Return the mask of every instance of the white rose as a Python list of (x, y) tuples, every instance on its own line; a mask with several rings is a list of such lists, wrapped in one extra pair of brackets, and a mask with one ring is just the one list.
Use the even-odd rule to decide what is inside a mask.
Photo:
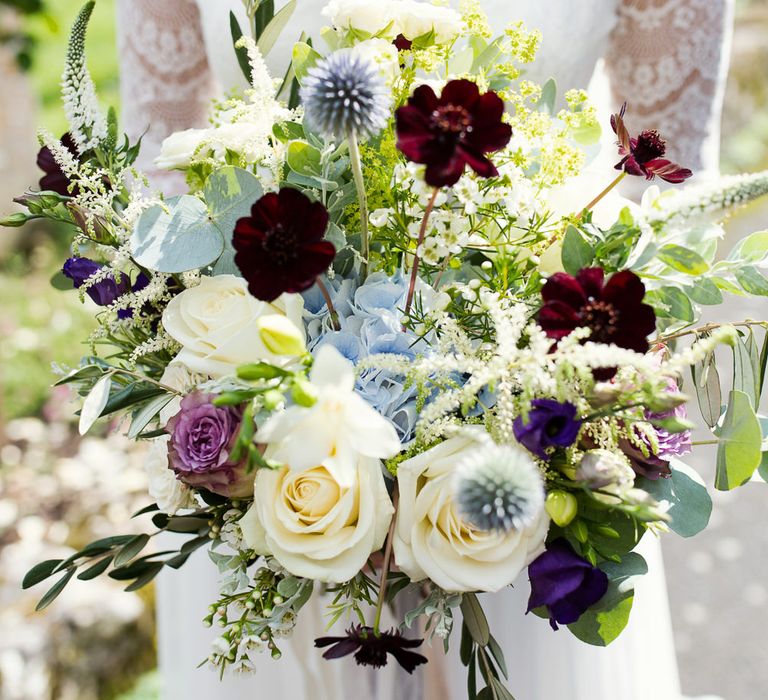
[(199, 285), (183, 291), (169, 303), (163, 315), (163, 326), (170, 336), (183, 346), (175, 359), (194, 372), (217, 378), (233, 373), (238, 366), (252, 362), (265, 361), (283, 366), (293, 359), (273, 354), (263, 343), (256, 320), (265, 315), (285, 315), (303, 333), (302, 313), (304, 300), (297, 294), (284, 294), (272, 303), (260, 301), (249, 294), (245, 280), (231, 275), (221, 275), (214, 277), (203, 277)]
[(183, 169), (189, 167), (193, 158), (203, 142), (207, 140), (210, 134), (209, 129), (188, 129), (170, 135), (162, 143), (160, 154), (155, 160), (155, 164), (158, 168), (170, 170), (175, 169)]
[(152, 440), (146, 456), (144, 466), (148, 479), (148, 490), (150, 495), (156, 502), (161, 511), (171, 515), (181, 509), (195, 507), (195, 502), (192, 490), (176, 478), (175, 474), (169, 466), (167, 446), (171, 437), (165, 436)]
[(400, 62), (398, 50), (391, 41), (379, 38), (373, 38), (361, 42), (357, 44), (352, 48), (352, 52), (357, 55), (363, 60), (373, 63), (378, 67), (382, 75), (389, 81), (394, 80), (400, 73)]
[(272, 554), (283, 567), (294, 575), (327, 582), (339, 583), (353, 578), (365, 565), (370, 555), (383, 546), (394, 510), (386, 489), (379, 460), (362, 457), (357, 460), (355, 478), (349, 487), (341, 486), (323, 465), (300, 471), (286, 467), (276, 470), (262, 469), (258, 471), (255, 483), (254, 504), (239, 522), (246, 545), (260, 554)]
[(436, 44), (448, 43), (456, 38), (462, 32), (463, 24), (460, 14), (451, 8), (436, 6), (426, 2), (418, 2), (414, 0), (395, 0), (389, 3), (396, 26), (396, 34), (402, 34), (406, 39), (413, 40), (434, 30), (434, 40)]
[(482, 428), (468, 430), (399, 465), (397, 475), (400, 494), (395, 535), (393, 542), (395, 558), (399, 568), (415, 581), (429, 578), (446, 591), (497, 591), (514, 582), (523, 569), (543, 551), (550, 518), (543, 509), (532, 525), (524, 529), (506, 532), (481, 531), (462, 518), (454, 501), (456, 469), (465, 457), (475, 454), (490, 438)]
[(362, 0), (331, 0), (322, 11), (323, 16), (327, 17), (335, 28), (344, 30), (355, 29), (374, 35), (387, 30), (386, 38), (394, 39), (397, 35), (392, 25), (394, 16), (391, 6), (395, 4), (389, 0), (380, 1)]
[[(206, 380), (206, 376), (191, 372), (188, 367), (174, 359), (166, 368), (159, 382), (168, 387), (184, 394), (188, 393), (198, 385)], [(166, 425), (169, 419), (179, 412), (182, 396), (175, 395), (161, 410), (159, 413), (160, 422), (162, 426)]]
[(271, 145), (269, 139), (271, 135), (271, 129), (266, 133), (264, 126), (245, 120), (227, 123), (209, 130), (205, 145), (210, 147), (213, 152), (213, 157), (223, 162), (226, 157), (228, 151), (239, 154), (247, 163), (254, 163), (259, 162), (265, 158), (271, 150)]

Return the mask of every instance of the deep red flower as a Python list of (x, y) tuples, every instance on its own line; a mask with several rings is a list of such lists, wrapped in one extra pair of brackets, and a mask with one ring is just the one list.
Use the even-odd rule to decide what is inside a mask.
[(424, 640), (404, 638), (399, 632), (393, 630), (377, 633), (369, 626), (353, 625), (344, 637), (323, 637), (315, 640), (315, 646), (319, 648), (331, 646), (322, 656), (326, 659), (338, 659), (353, 653), (358, 665), (366, 665), (380, 668), (387, 665), (387, 655), (391, 654), (400, 665), (410, 674), (418, 665), (426, 663), (427, 659), (422, 655), (409, 650), (420, 646)]
[(399, 34), (392, 43), (397, 49), (399, 51), (404, 51), (411, 50), (413, 44), (412, 40), (407, 39), (403, 34)]
[[(578, 327), (589, 327), (592, 333), (586, 340), (599, 343), (613, 344), (645, 354), (649, 347), (647, 337), (655, 330), (656, 320), (653, 308), (643, 303), (645, 288), (639, 277), (630, 271), (618, 271), (605, 283), (602, 268), (584, 268), (575, 277), (561, 272), (552, 275), (542, 289), (543, 306), (539, 312), (538, 319), (539, 325), (551, 339), (558, 340), (568, 335)], [(596, 370), (595, 375), (598, 379), (610, 379), (616, 370)]]
[(647, 130), (642, 132), (636, 137), (630, 137), (623, 119), (626, 109), (626, 103), (624, 103), (619, 113), (611, 115), (611, 125), (614, 132), (617, 136), (617, 143), (622, 160), (614, 166), (618, 170), (624, 170), (627, 174), (642, 176), (651, 181), (656, 175), (665, 181), (675, 184), (681, 183), (692, 176), (692, 171), (664, 158), (666, 150), (666, 143), (656, 130)]
[(329, 220), (328, 212), (321, 203), (312, 201), (296, 189), (282, 188), (278, 194), (270, 193), (263, 196), (252, 206), (251, 216), (239, 219), (234, 229), (233, 244), (236, 251), (235, 262), (247, 281), (250, 293), (260, 300), (272, 301), (284, 293), (299, 293), (311, 287), (319, 274), (326, 270), (335, 257), (336, 251), (332, 243), (323, 239)]
[(450, 186), (458, 182), (467, 164), (482, 177), (492, 177), (498, 175), (497, 167), (484, 155), (505, 148), (512, 135), (512, 128), (502, 121), (504, 103), (496, 93), (491, 91), (481, 94), (475, 82), (463, 79), (449, 81), (438, 98), (432, 88), (426, 85), (418, 87), (405, 105), (396, 110), (397, 147), (410, 161), (426, 165), (425, 182), (435, 187)]
[[(42, 191), (52, 191), (64, 196), (71, 196), (73, 193), (69, 191), (70, 180), (64, 173), (59, 165), (56, 161), (51, 151), (47, 146), (43, 146), (38, 153), (37, 158), (37, 166), (45, 173), (38, 183)], [(76, 157), (78, 157), (78, 152), (74, 141), (68, 132), (61, 137), (61, 143)]]

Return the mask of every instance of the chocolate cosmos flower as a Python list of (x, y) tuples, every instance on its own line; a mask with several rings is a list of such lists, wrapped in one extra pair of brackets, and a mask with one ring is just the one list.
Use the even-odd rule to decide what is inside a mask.
[(412, 162), (426, 165), (425, 181), (434, 187), (450, 186), (458, 182), (467, 164), (482, 177), (498, 176), (497, 167), (484, 155), (505, 148), (512, 135), (512, 128), (502, 121), (504, 103), (498, 95), (491, 91), (480, 94), (477, 84), (463, 79), (448, 81), (439, 99), (430, 86), (422, 85), (416, 89), (407, 104), (396, 111), (397, 147)]
[[(68, 189), (70, 181), (61, 169), (50, 150), (47, 146), (43, 146), (37, 156), (37, 165), (45, 174), (40, 180), (39, 185), (42, 191), (52, 191), (64, 196), (71, 196), (72, 194)], [(77, 149), (74, 141), (68, 132), (61, 139), (61, 143), (76, 157), (78, 157)]]
[[(616, 272), (606, 283), (602, 268), (584, 268), (574, 277), (566, 273), (556, 273), (549, 278), (542, 290), (543, 305), (538, 316), (539, 325), (549, 337), (558, 340), (566, 336), (578, 327), (589, 327), (592, 333), (586, 340), (598, 343), (612, 344), (641, 353), (647, 353), (649, 346), (647, 338), (655, 329), (656, 320), (653, 308), (643, 302), (645, 288), (638, 276), (629, 271)], [(616, 370), (601, 370), (595, 372), (596, 377), (603, 380), (611, 378)]]
[(282, 188), (278, 194), (270, 193), (263, 196), (253, 205), (250, 217), (241, 218), (235, 225), (233, 244), (236, 251), (235, 262), (248, 283), (249, 290), (254, 297), (264, 301), (272, 301), (284, 293), (299, 293), (311, 287), (319, 274), (328, 268), (337, 253), (333, 244), (323, 239), (329, 222), (328, 212), (321, 203), (312, 201), (296, 189)]
[(524, 423), (522, 415), (514, 421), (513, 430), (517, 441), (542, 459), (548, 459), (547, 447), (568, 447), (574, 443), (578, 436), (582, 423), (576, 416), (576, 407), (567, 402), (560, 403), (552, 399), (536, 399), (531, 402), (532, 409), (528, 414), (528, 420)]
[(642, 176), (651, 181), (655, 175), (668, 182), (675, 184), (680, 183), (692, 176), (692, 171), (682, 167), (663, 157), (666, 151), (666, 143), (660, 136), (656, 130), (647, 130), (642, 132), (636, 137), (630, 137), (623, 120), (626, 109), (625, 102), (619, 113), (611, 116), (611, 125), (614, 132), (617, 136), (617, 143), (622, 160), (614, 167), (618, 170), (624, 170), (627, 174)]
[(358, 625), (354, 625), (347, 630), (347, 635), (342, 637), (323, 637), (315, 640), (316, 648), (331, 647), (322, 655), (326, 659), (338, 659), (353, 653), (357, 664), (380, 668), (387, 664), (387, 655), (391, 654), (400, 665), (410, 674), (418, 665), (426, 663), (427, 659), (422, 655), (408, 650), (420, 646), (424, 640), (418, 639), (406, 639), (393, 629), (388, 632), (380, 632), (377, 636), (372, 627)]
[(552, 628), (558, 630), (558, 624), (570, 624), (576, 622), (582, 614), (604, 596), (608, 587), (608, 577), (604, 572), (576, 554), (565, 539), (560, 538), (548, 544), (546, 552), (533, 561), (529, 567), (531, 590), (528, 606), (528, 612), (538, 607), (547, 606)]

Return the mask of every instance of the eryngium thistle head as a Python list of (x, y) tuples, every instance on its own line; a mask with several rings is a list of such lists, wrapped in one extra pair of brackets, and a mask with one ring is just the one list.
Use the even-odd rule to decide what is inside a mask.
[(484, 531), (502, 531), (519, 530), (531, 525), (540, 514), (544, 506), (545, 494), (543, 479), (533, 460), (520, 448), (509, 446), (488, 445), (461, 462), (457, 468), (456, 499), (461, 515), (476, 527)]
[(390, 92), (377, 65), (350, 49), (343, 49), (335, 52), (310, 69), (301, 90), (301, 99), (305, 109), (305, 114), (309, 127), (329, 137), (344, 137), (353, 132), (360, 138), (367, 138), (378, 134), (386, 125), (390, 115)]

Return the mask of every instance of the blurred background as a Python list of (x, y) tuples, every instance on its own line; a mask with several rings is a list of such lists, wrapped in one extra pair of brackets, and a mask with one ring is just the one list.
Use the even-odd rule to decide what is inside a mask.
[[(131, 513), (148, 503), (140, 459), (129, 451), (117, 425), (100, 435), (78, 438), (67, 389), (52, 390), (52, 362), (73, 366), (88, 349), (71, 340), (87, 337), (93, 315), (74, 292), (62, 293), (50, 284), (66, 254), (68, 237), (58, 230), (31, 226), (24, 229), (0, 229), (0, 700), (146, 700), (160, 698), (155, 667), (152, 590), (126, 594), (111, 580), (70, 585), (44, 615), (33, 612), (40, 591), (22, 592), (19, 585), (26, 570), (39, 560), (60, 557), (99, 537), (124, 532)], [(768, 696), (768, 668), (764, 653), (768, 639), (768, 515), (764, 482), (754, 482), (734, 493), (716, 495), (711, 527), (692, 541), (680, 541), (672, 534), (663, 540), (679, 663), (686, 695), (716, 694), (727, 700), (752, 700)], [(11, 211), (10, 201), (37, 181), (35, 128), (42, 125), (59, 134), (67, 130), (59, 101), (59, 84), (68, 30), (82, 0), (0, 0), (0, 214)], [(768, 0), (737, 0), (736, 24), (722, 135), (722, 171), (735, 172), (768, 168)], [(103, 103), (119, 106), (113, 0), (100, 0), (89, 34), (89, 64)], [(729, 239), (768, 227), (768, 200), (739, 213), (729, 224)], [(715, 453), (702, 453), (695, 464), (711, 486)]]

